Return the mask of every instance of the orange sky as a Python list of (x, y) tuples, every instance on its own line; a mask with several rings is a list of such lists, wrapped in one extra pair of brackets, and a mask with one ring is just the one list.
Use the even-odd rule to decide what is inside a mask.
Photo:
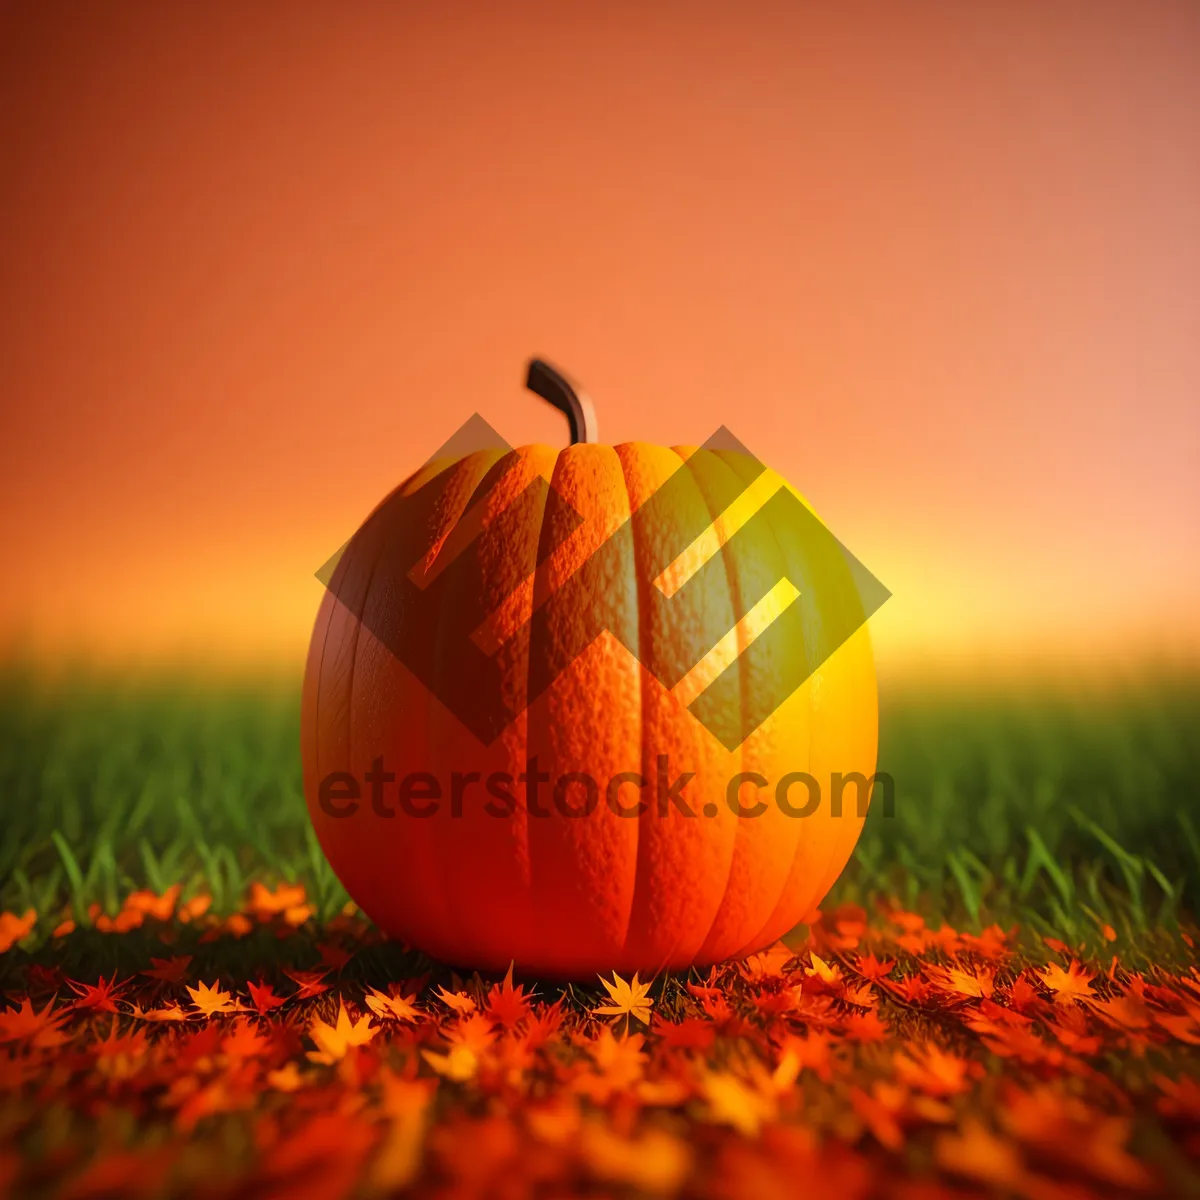
[(1050, 651), (1122, 662), (1151, 653), (1195, 655), (1200, 634), (1200, 8), (1194, 1), (1006, 3), (704, 6), (472, 6), (420, 17), (415, 7), (131, 5), (6, 6), (0, 19), (0, 311), (4, 324), (0, 523), (7, 567), (0, 597), (0, 645), (121, 657), (179, 654), (300, 662), (321, 589), (312, 574), (381, 496), (477, 409), (512, 441), (564, 441), (566, 423), (521, 387), (525, 359), (539, 352), (584, 381), (597, 405), (604, 441), (700, 442), (721, 422), (793, 482), (896, 595), (872, 623), (883, 661), (951, 663)]

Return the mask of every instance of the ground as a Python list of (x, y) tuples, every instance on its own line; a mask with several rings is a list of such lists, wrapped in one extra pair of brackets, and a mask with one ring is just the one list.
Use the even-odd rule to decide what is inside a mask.
[(69, 688), (11, 668), (0, 685), (0, 1191), (37, 1195), (369, 1195), (407, 1189), (440, 1194), (604, 1194), (936, 1196), (1200, 1195), (1200, 976), (1193, 947), (1200, 886), (1200, 684), (1166, 675), (1092, 693), (1030, 683), (1007, 690), (884, 689), (880, 763), (897, 780), (894, 815), (873, 808), (856, 855), (815, 922), (749, 962), (637, 981), (611, 976), (569, 988), (534, 979), (462, 977), (379, 935), (347, 899), (313, 842), (299, 791), (296, 688), (73, 677)]

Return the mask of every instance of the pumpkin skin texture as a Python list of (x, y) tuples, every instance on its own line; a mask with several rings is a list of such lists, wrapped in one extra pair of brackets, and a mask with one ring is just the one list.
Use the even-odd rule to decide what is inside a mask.
[[(539, 474), (583, 521), (559, 546), (553, 526), (563, 514), (545, 503), (498, 538), (480, 540), (472, 594), (448, 593), (444, 629), (453, 627), (454, 606), (489, 617), (501, 640), (519, 626), (676, 471), (690, 471), (688, 502), (714, 509), (713, 472), (739, 470), (735, 454), (697, 469), (690, 448), (631, 444), (521, 447), (510, 470), (499, 472), (500, 450), (430, 463), (397, 490), (424, 500), (404, 552), (352, 540), (318, 612), (307, 663), (301, 712), (305, 796), (320, 845), (352, 898), (385, 932), (449, 964), (484, 969), (517, 968), (557, 979), (701, 965), (753, 952), (772, 943), (813, 911), (846, 864), (862, 827), (856, 788), (847, 785), (841, 816), (830, 811), (831, 776), (875, 771), (878, 702), (869, 636), (864, 623), (736, 749), (729, 751), (685, 707), (698, 688), (690, 676), (670, 691), (609, 632), (603, 632), (488, 745), (483, 745), (370, 630), (397, 593), (394, 581), (420, 553), (430, 563), (467, 508), (478, 503), (487, 529)], [(603, 582), (607, 606), (641, 647), (678, 640), (703, 615), (737, 634), (726, 639), (727, 662), (749, 641), (739, 599), (753, 588), (754, 576), (799, 578), (783, 539), (761, 541), (752, 554), (717, 549), (726, 566), (722, 584), (665, 611), (647, 603), (656, 528), (651, 523), (627, 541)], [(428, 771), (442, 786), (440, 806), (432, 816), (412, 817), (395, 804), (396, 783), (388, 784), (392, 817), (373, 812), (367, 785), (354, 815), (334, 818), (319, 803), (320, 780), (337, 771), (365, 780), (377, 758), (396, 776)], [(511, 814), (497, 818), (482, 807), (491, 798), (479, 781), (463, 783), (458, 814), (451, 807), (452, 776), (520, 775), (533, 757), (550, 780), (540, 788), (546, 817), (528, 812), (519, 782)], [(583, 772), (599, 782), (599, 803), (586, 815), (567, 818), (549, 802), (554, 780)], [(821, 805), (807, 818), (786, 815), (775, 802), (775, 784), (794, 771), (809, 773), (821, 786)], [(646, 811), (620, 816), (606, 804), (605, 783), (625, 771), (648, 779)], [(659, 756), (667, 756), (670, 778), (692, 773), (681, 794), (696, 816), (654, 803)], [(727, 802), (728, 782), (741, 772), (759, 774), (770, 786), (741, 785), (741, 803), (766, 802), (760, 816), (740, 817)], [(568, 629), (552, 628), (528, 645), (528, 673)], [(455, 671), (453, 640), (439, 628), (433, 651), (438, 670)], [(586, 791), (578, 782), (563, 791), (566, 805), (581, 806)], [(628, 782), (618, 800), (632, 806), (640, 793)], [(787, 482), (767, 470), (765, 495)], [(746, 664), (742, 693), (761, 684)], [(584, 621), (587, 614), (565, 611), (558, 622)], [(799, 785), (788, 794), (801, 807), (807, 791)], [(558, 546), (538, 563), (539, 546)], [(711, 529), (724, 542), (723, 517)]]

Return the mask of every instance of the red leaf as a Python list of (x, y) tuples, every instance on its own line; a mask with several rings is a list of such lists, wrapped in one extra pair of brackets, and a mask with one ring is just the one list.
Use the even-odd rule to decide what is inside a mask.
[(285, 999), (275, 994), (271, 985), (260, 982), (260, 984), (248, 983), (248, 989), (252, 1004), (255, 1009), (260, 1015), (265, 1016), (285, 1003)]

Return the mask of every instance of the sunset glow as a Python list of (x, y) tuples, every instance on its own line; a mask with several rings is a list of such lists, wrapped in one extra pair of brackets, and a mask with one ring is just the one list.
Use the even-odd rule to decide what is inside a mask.
[(703, 21), (611, 5), (586, 17), (548, 6), (420, 15), (409, 5), (341, 13), (336, 23), (259, 9), (198, 16), (183, 8), (145, 9), (136, 21), (102, 8), (12, 10), (3, 20), (5, 186), (0, 530), (9, 567), (0, 601), (0, 647), (44, 655), (271, 663), (299, 670), (322, 589), (313, 574), (380, 499), (476, 410), (511, 442), (566, 442), (564, 419), (521, 386), (526, 359), (541, 353), (579, 377), (595, 401), (603, 440), (698, 444), (722, 424), (790, 481), (894, 595), (870, 625), (883, 670), (1001, 660), (1195, 660), (1200, 640), (1200, 9), (1185, 3), (1131, 4), (727, 8), (713, 5)]

